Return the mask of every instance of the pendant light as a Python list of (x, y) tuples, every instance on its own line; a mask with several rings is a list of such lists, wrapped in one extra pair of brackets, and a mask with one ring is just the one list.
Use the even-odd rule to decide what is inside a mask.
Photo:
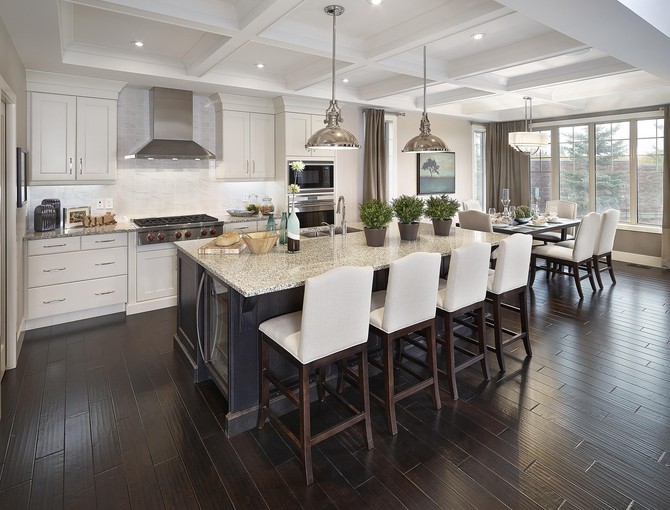
[(527, 155), (534, 155), (544, 146), (548, 145), (548, 134), (540, 132), (532, 132), (532, 98), (525, 95), (524, 99), (525, 103), (524, 109), (525, 125), (525, 131), (519, 132), (512, 132), (508, 134), (508, 141), (510, 146), (516, 150)]
[(310, 137), (305, 146), (308, 149), (318, 148), (327, 149), (335, 149), (339, 150), (346, 149), (359, 149), (360, 145), (354, 135), (339, 125), (342, 120), (339, 107), (335, 98), (335, 59), (336, 37), (336, 18), (344, 12), (344, 7), (337, 5), (330, 5), (323, 8), (327, 15), (333, 16), (332, 53), (332, 92), (330, 104), (326, 111), (326, 118), (324, 122), (327, 126), (317, 131)]
[(424, 45), (423, 50), (423, 113), (420, 125), (420, 134), (409, 140), (401, 152), (417, 153), (426, 152), (446, 152), (450, 150), (443, 141), (438, 137), (431, 134), (430, 123), (426, 111), (426, 48)]

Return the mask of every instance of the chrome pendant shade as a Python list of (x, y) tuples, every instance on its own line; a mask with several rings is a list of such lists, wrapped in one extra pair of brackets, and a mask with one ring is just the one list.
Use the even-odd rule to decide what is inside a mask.
[(508, 141), (510, 146), (521, 153), (528, 155), (534, 155), (544, 146), (548, 145), (548, 137), (546, 133), (536, 132), (532, 132), (532, 98), (525, 95), (524, 99), (525, 103), (524, 109), (525, 125), (525, 131), (519, 132), (512, 132), (508, 134)]
[(336, 36), (336, 18), (344, 12), (344, 7), (337, 5), (329, 5), (324, 8), (324, 11), (333, 18), (332, 57), (332, 92), (330, 104), (326, 111), (325, 127), (315, 132), (309, 139), (306, 144), (305, 148), (319, 148), (335, 150), (352, 149), (359, 149), (360, 145), (354, 135), (339, 125), (342, 120), (340, 109), (335, 98), (335, 58)]
[(423, 50), (423, 112), (420, 124), (420, 134), (414, 137), (408, 141), (401, 152), (417, 153), (424, 152), (447, 152), (449, 149), (443, 140), (431, 133), (430, 123), (426, 111), (426, 48), (424, 45)]

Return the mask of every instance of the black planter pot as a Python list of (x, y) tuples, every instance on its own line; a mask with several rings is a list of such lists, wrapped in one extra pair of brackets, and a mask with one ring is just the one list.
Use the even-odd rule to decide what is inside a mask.
[(433, 224), (434, 234), (438, 236), (449, 236), (452, 223), (452, 219), (442, 220), (438, 219), (434, 219)]
[(380, 247), (384, 245), (387, 228), (377, 229), (370, 229), (366, 227), (364, 230), (367, 245), (371, 247)]
[(416, 240), (418, 236), (419, 222), (407, 223), (398, 223), (398, 224), (400, 235), (401, 240), (405, 240), (412, 241)]

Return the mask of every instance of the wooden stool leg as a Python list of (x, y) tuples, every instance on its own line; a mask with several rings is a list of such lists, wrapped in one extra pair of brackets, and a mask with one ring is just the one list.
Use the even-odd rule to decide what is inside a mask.
[(578, 264), (573, 264), (569, 267), (571, 267), (577, 290), (581, 301), (584, 297), (579, 274), (579, 268)]
[(435, 327), (434, 323), (427, 327), (424, 331), (427, 346), (428, 364), (428, 368), (432, 378), (433, 378), (433, 384), (431, 388), (432, 397), (435, 409), (441, 409), (441, 403), (439, 389), (439, 383), (437, 366), (436, 349)]
[(599, 259), (597, 255), (593, 255), (592, 257), (593, 267), (599, 288), (602, 289), (604, 288), (602, 280), (600, 273), (599, 263)]
[(523, 341), (527, 356), (532, 356), (528, 319), (529, 318), (528, 313), (527, 287), (523, 287), (518, 295), (521, 331), (523, 335)]
[(336, 391), (340, 394), (342, 394), (344, 389), (344, 378), (346, 367), (344, 360), (337, 361), (338, 374), (338, 378), (337, 382)]
[(531, 255), (530, 270), (529, 280), (528, 284), (531, 286), (533, 285), (535, 278), (536, 270), (536, 266), (537, 260), (536, 255)]
[(261, 332), (260, 345), (260, 380), (259, 397), (259, 409), (257, 425), (259, 429), (264, 426), (267, 416), (267, 410), (269, 406), (269, 390), (270, 384), (269, 380), (266, 376), (266, 374), (269, 369), (269, 348), (263, 334)]
[(388, 426), (392, 435), (397, 435), (397, 426), (395, 409), (394, 388), (394, 361), (393, 344), (387, 335), (382, 338), (383, 350), (384, 377), (385, 383), (385, 402)]
[(592, 289), (595, 293), (596, 289), (596, 288), (593, 276), (593, 272), (592, 259), (588, 259), (586, 263), (586, 268), (588, 276), (589, 281)]
[(453, 327), (453, 316), (447, 311), (444, 316), (444, 329), (445, 351), (447, 359), (447, 365), (448, 369), (447, 378), (449, 387), (453, 400), (458, 400), (458, 391), (456, 381), (455, 358)]
[(496, 354), (500, 370), (505, 373), (506, 369), (504, 357), (502, 331), (502, 311), (500, 299), (499, 295), (494, 295), (492, 299), (492, 305), (494, 328), (494, 337)]
[(483, 306), (476, 310), (476, 321), (479, 346), (479, 352), (482, 356), (480, 363), (485, 380), (489, 380), (490, 376), (487, 357), (486, 333), (485, 324), (484, 311)]
[(302, 365), (299, 370), (300, 374), (299, 404), (300, 426), (300, 444), (302, 461), (307, 485), (311, 485), (313, 481), (311, 445), (310, 403), (309, 380), (309, 374), (308, 365)]
[(616, 279), (614, 274), (614, 270), (612, 264), (612, 256), (611, 252), (607, 254), (606, 255), (606, 261), (612, 283), (614, 284), (616, 283)]
[(367, 356), (366, 347), (357, 355), (358, 359), (358, 369), (359, 379), (358, 383), (361, 402), (365, 416), (364, 422), (366, 443), (368, 450), (372, 449), (374, 447), (373, 443), (371, 423), (370, 401), (369, 390)]
[(319, 401), (323, 402), (325, 399), (325, 368), (320, 366), (317, 370), (317, 392)]

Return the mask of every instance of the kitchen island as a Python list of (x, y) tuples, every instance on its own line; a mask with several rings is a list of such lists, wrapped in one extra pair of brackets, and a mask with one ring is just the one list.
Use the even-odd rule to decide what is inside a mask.
[[(450, 237), (433, 236), (431, 223), (422, 223), (417, 241), (401, 241), (395, 224), (390, 225), (384, 247), (367, 247), (364, 232), (353, 232), (346, 235), (327, 236), (301, 240), (300, 252), (288, 253), (285, 246), (279, 246), (266, 255), (255, 255), (248, 253), (219, 255), (199, 254), (198, 250), (207, 240), (186, 241), (177, 244), (179, 276), (178, 319), (175, 348), (184, 354), (194, 371), (196, 381), (212, 377), (225, 396), (229, 406), (225, 422), (226, 433), (231, 436), (255, 426), (258, 401), (258, 325), (268, 318), (298, 310), (302, 304), (303, 287), (305, 280), (339, 266), (372, 266), (376, 272), (376, 284), (383, 288), (386, 270), (392, 261), (417, 251), (441, 253), (446, 260), (453, 249), (475, 242), (499, 243), (506, 235), (453, 228)], [(283, 360), (278, 356), (271, 361), (281, 371)], [(284, 361), (287, 381), (294, 376)]]

